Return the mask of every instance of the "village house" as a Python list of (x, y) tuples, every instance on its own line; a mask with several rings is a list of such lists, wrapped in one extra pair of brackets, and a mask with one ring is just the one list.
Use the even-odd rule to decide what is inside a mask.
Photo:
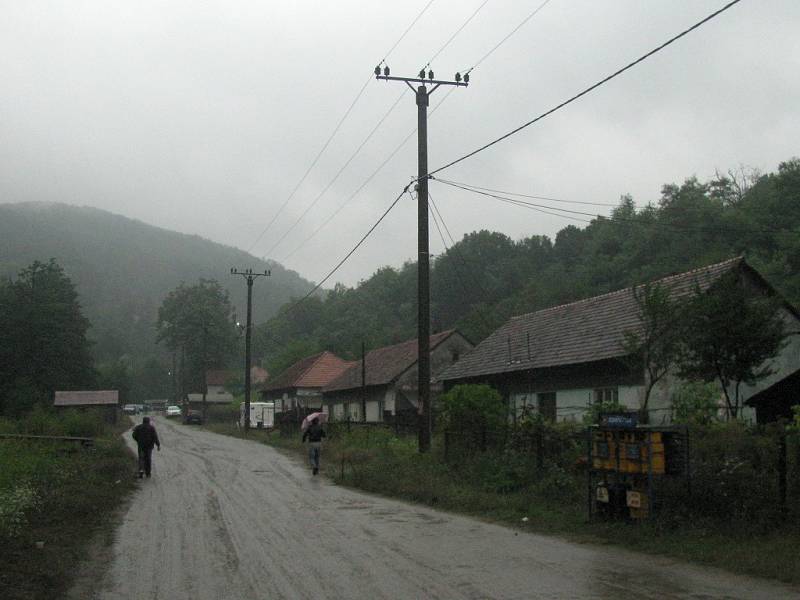
[[(416, 339), (398, 344), (375, 349), (367, 352), (363, 362), (364, 380), (362, 384), (362, 361), (355, 361), (353, 365), (323, 389), (324, 410), (335, 420), (349, 419), (358, 421), (362, 420), (362, 398), (366, 397), (366, 422), (379, 422), (394, 418), (403, 413), (416, 413), (418, 400), (418, 343)], [(432, 379), (445, 368), (452, 365), (474, 345), (454, 329), (431, 335), (430, 342)], [(442, 389), (434, 380), (431, 390), (432, 397)]]
[(279, 374), (262, 385), (259, 391), (262, 402), (275, 402), (275, 414), (296, 411), (298, 415), (307, 412), (311, 409), (322, 410), (322, 388), (343, 373), (352, 363), (344, 360), (329, 351), (324, 351), (298, 361)]
[(100, 391), (55, 391), (54, 396), (54, 407), (57, 409), (75, 409), (85, 412), (95, 412), (101, 415), (106, 422), (112, 423), (116, 423), (119, 412), (119, 392), (116, 390), (102, 390)]
[[(645, 369), (634, 367), (623, 346), (625, 331), (642, 331), (640, 312), (631, 288), (626, 289), (514, 317), (490, 335), (459, 361), (440, 375), (447, 390), (459, 383), (486, 383), (497, 389), (508, 402), (512, 418), (518, 417), (525, 409), (537, 411), (545, 418), (552, 420), (579, 420), (593, 403), (616, 401), (632, 410), (638, 410), (643, 402), (645, 391)], [(794, 307), (783, 301), (781, 315), (790, 334), (784, 347), (771, 363), (774, 373), (753, 386), (743, 385), (739, 393), (745, 404), (740, 417), (745, 419), (762, 421), (788, 414), (790, 404), (798, 402), (796, 393), (800, 370), (800, 315)], [(686, 297), (699, 288), (704, 293), (726, 274), (734, 274), (742, 284), (770, 295), (777, 293), (742, 257), (738, 258), (664, 278), (655, 283), (669, 289), (673, 298)], [(669, 374), (655, 385), (649, 400), (648, 410), (651, 423), (669, 423), (672, 415), (672, 396), (682, 381)]]
[[(210, 370), (206, 372), (206, 381), (207, 387), (206, 402), (207, 406), (212, 405), (222, 405), (231, 403), (234, 396), (225, 390), (225, 384), (236, 375), (228, 370)], [(189, 407), (193, 409), (201, 409), (203, 401), (203, 394), (198, 392), (187, 394)]]

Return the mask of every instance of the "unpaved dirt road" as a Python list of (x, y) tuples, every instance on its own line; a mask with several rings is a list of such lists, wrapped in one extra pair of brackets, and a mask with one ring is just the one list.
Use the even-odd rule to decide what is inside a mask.
[(304, 464), (260, 444), (222, 436), (157, 418), (156, 423), (164, 449), (154, 453), (154, 477), (141, 483), (119, 527), (104, 575), (90, 585), (79, 581), (72, 595), (108, 600), (331, 599), (454, 599), (605, 598), (622, 599), (799, 598), (799, 589), (684, 564), (668, 559), (631, 553), (607, 547), (575, 544), (343, 489), (311, 474)]

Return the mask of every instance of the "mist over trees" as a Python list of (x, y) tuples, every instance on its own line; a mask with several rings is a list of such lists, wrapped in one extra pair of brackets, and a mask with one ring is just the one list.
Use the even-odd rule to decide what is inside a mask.
[[(512, 316), (627, 287), (742, 254), (791, 304), (800, 304), (800, 159), (782, 162), (776, 172), (763, 175), (744, 168), (719, 175), (704, 183), (692, 176), (680, 184), (665, 184), (657, 201), (639, 207), (630, 196), (623, 196), (609, 218), (597, 217), (583, 227), (569, 225), (558, 232), (554, 240), (538, 234), (515, 241), (503, 234), (486, 230), (470, 233), (431, 263), (431, 305), (432, 331), (456, 327), (476, 343)], [(398, 269), (384, 267), (352, 289), (339, 284), (322, 298), (312, 298), (297, 305), (285, 305), (277, 316), (256, 328), (255, 355), (264, 358), (268, 368), (285, 366), (293, 358), (326, 348), (347, 358), (358, 357), (362, 340), (371, 348), (416, 337), (416, 263), (407, 263)]]

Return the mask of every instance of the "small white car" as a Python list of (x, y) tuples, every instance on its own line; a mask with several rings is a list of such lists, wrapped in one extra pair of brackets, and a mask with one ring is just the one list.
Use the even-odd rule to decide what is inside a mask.
[(179, 406), (171, 405), (173, 406), (168, 406), (166, 409), (166, 417), (176, 417), (181, 415), (181, 410)]

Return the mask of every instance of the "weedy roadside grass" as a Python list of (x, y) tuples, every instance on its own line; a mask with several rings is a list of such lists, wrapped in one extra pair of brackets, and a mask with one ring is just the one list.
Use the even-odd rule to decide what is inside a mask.
[[(673, 557), (693, 563), (721, 568), (735, 573), (775, 579), (800, 585), (800, 526), (785, 521), (778, 526), (723, 517), (698, 519), (684, 514), (665, 514), (645, 522), (588, 521), (586, 480), (584, 475), (555, 469), (537, 473), (525, 473), (528, 465), (516, 464), (510, 455), (484, 453), (445, 461), (439, 442), (430, 454), (419, 454), (414, 437), (394, 437), (391, 432), (371, 431), (368, 439), (360, 432), (333, 437), (325, 443), (322, 460), (322, 472), (338, 484), (511, 526), (529, 532), (560, 536), (579, 543), (605, 544), (636, 551)], [(251, 431), (248, 438), (305, 457), (305, 448), (300, 441), (300, 436), (282, 437), (279, 432)], [(243, 438), (243, 432), (226, 425), (209, 425), (210, 430)]]
[[(7, 600), (49, 599), (62, 597), (70, 587), (78, 566), (87, 556), (87, 548), (99, 534), (109, 543), (108, 526), (115, 512), (135, 486), (133, 476), (133, 458), (119, 435), (131, 424), (124, 417), (117, 426), (108, 426), (88, 415), (57, 415), (38, 413), (23, 421), (1, 421), (0, 431), (8, 433), (36, 433), (42, 435), (91, 435), (97, 439), (94, 447), (84, 448), (74, 443), (38, 440), (0, 439), (0, 542), (2, 546), (3, 564), (0, 570), (0, 598)], [(30, 491), (27, 496), (20, 498), (19, 489)]]

